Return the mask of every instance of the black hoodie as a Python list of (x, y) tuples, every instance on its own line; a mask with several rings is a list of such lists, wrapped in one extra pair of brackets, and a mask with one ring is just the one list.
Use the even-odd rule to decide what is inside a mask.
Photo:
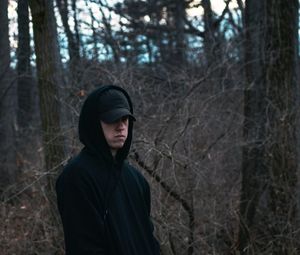
[(99, 119), (98, 104), (99, 97), (105, 90), (116, 89), (124, 93), (129, 103), (132, 113), (132, 103), (127, 93), (119, 87), (110, 85), (99, 88), (89, 95), (82, 108), (79, 121), (79, 137), (84, 146), (81, 152), (73, 159), (66, 166), (57, 181), (56, 187), (58, 207), (61, 217), (64, 231), (66, 255), (159, 255), (159, 246), (153, 235), (153, 227), (150, 217), (150, 191), (148, 183), (142, 175), (125, 160), (127, 156), (131, 145), (133, 124), (132, 120), (129, 121), (128, 136), (124, 145), (119, 151), (114, 159), (106, 142)]

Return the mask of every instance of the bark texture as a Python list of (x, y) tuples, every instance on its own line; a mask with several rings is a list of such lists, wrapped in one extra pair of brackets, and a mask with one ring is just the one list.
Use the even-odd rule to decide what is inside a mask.
[(44, 0), (30, 0), (29, 2), (31, 10), (33, 23), (34, 39), (36, 58), (40, 104), (43, 137), (43, 141), (45, 160), (46, 169), (48, 176), (48, 185), (47, 190), (51, 196), (54, 190), (54, 182), (57, 170), (64, 159), (64, 147), (60, 125), (60, 114), (58, 89), (63, 83), (61, 71), (61, 62), (58, 49), (56, 26), (53, 9), (53, 2)]
[(243, 150), (242, 183), (240, 213), (240, 222), (239, 245), (241, 254), (260, 253), (258, 254), (296, 254), (294, 248), (295, 237), (293, 228), (296, 218), (297, 149), (296, 144), (296, 116), (297, 104), (296, 100), (297, 88), (297, 77), (296, 73), (297, 61), (297, 55), (298, 1), (294, 0), (287, 5), (285, 1), (270, 0), (265, 3), (261, 1), (246, 1), (245, 19), (246, 31), (246, 42), (245, 71), (247, 80), (244, 102), (245, 106), (244, 139), (245, 144)]
[(8, 22), (8, 0), (2, 0), (0, 3), (0, 29), (1, 33), (0, 40), (0, 167), (0, 190), (3, 190), (15, 182), (17, 174), (15, 152), (15, 127), (14, 123), (15, 113), (15, 90), (10, 67), (10, 52)]

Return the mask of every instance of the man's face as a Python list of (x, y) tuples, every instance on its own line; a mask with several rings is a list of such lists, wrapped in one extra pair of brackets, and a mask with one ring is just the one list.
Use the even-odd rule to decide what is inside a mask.
[(126, 116), (112, 123), (106, 123), (102, 121), (101, 120), (101, 125), (104, 135), (109, 146), (113, 154), (114, 154), (118, 151), (117, 150), (122, 148), (127, 138), (128, 134), (128, 127), (129, 123), (128, 116)]

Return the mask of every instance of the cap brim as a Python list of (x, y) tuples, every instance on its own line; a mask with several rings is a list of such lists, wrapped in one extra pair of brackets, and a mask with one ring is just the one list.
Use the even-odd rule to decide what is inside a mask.
[(123, 117), (127, 116), (131, 118), (132, 118), (132, 120), (136, 121), (135, 117), (132, 114), (128, 109), (124, 108), (116, 108), (118, 109), (113, 109), (109, 111), (105, 112), (100, 115), (100, 119), (104, 122), (107, 123), (111, 123), (115, 122)]

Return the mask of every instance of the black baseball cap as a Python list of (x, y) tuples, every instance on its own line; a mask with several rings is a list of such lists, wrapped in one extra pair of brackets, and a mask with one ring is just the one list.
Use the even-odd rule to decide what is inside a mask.
[(110, 89), (105, 91), (100, 95), (98, 107), (100, 115), (99, 116), (101, 121), (105, 122), (106, 123), (112, 123), (126, 116), (130, 117), (131, 119), (135, 121), (136, 120), (132, 113), (131, 114), (130, 106), (128, 100), (123, 92), (119, 90), (115, 89)]

